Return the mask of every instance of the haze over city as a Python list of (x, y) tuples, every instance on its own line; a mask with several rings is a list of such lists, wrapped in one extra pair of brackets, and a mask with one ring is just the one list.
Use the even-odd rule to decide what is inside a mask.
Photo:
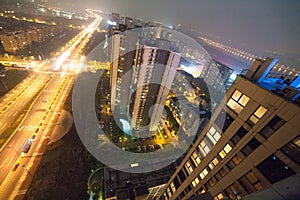
[(292, 57), (295, 63), (298, 58), (297, 68), (300, 66), (300, 50), (299, 41), (300, 29), (299, 24), (300, 14), (299, 10), (300, 6), (300, 2), (296, 0), (267, 0), (263, 1), (255, 0), (250, 1), (230, 0), (226, 1), (212, 0), (189, 0), (185, 1), (177, 0), (165, 0), (161, 1), (157, 0), (150, 1), (144, 0), (127, 0), (126, 2), (119, 0), (106, 1), (104, 0), (88, 0), (84, 2), (77, 0), (71, 0), (66, 2), (54, 1), (49, 1), (49, 4), (61, 6), (65, 8), (79, 9), (84, 8), (96, 8), (104, 11), (119, 12), (126, 15), (153, 21), (159, 21), (167, 25), (171, 25), (174, 27), (180, 24), (186, 27), (191, 27), (209, 38), (220, 42), (229, 45), (254, 53), (263, 53), (267, 55), (277, 54)]

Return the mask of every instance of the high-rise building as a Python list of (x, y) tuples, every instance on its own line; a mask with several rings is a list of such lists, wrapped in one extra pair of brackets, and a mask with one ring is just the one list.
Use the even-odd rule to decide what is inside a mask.
[(181, 55), (175, 51), (171, 51), (171, 45), (170, 41), (157, 39), (153, 44), (142, 44), (138, 51), (136, 61), (133, 81), (135, 85), (136, 91), (131, 102), (132, 124), (132, 128), (137, 131), (139, 131), (141, 127), (149, 126), (150, 131), (155, 131), (162, 115), (165, 103), (170, 91), (176, 72), (177, 67), (178, 67)]
[[(124, 34), (120, 32), (115, 31), (113, 36), (111, 40), (112, 41), (111, 50), (111, 62), (112, 60), (110, 71), (111, 96), (111, 107), (112, 111), (118, 112), (125, 115), (128, 111), (128, 104), (130, 97), (130, 86), (132, 82), (132, 77), (129, 73), (127, 76), (123, 76), (132, 70), (133, 70), (135, 54), (136, 44), (138, 37), (134, 32), (131, 34)], [(133, 49), (133, 51), (127, 52), (128, 49)]]
[[(155, 131), (163, 113), (164, 106), (175, 76), (180, 60), (181, 54), (172, 50), (170, 41), (158, 39), (151, 42), (139, 37), (138, 33), (133, 31), (129, 34), (121, 32), (116, 29), (111, 32), (113, 36), (111, 41), (112, 45), (110, 50), (111, 54), (110, 82), (111, 86), (111, 109), (121, 117), (125, 118), (135, 132), (149, 131)], [(129, 49), (133, 51), (128, 52)]]
[(160, 119), (162, 115), (165, 103), (170, 91), (176, 72), (178, 65), (179, 65), (181, 54), (171, 50), (171, 45), (170, 41), (157, 39), (153, 44), (141, 44), (137, 54), (134, 77), (134, 82), (136, 86), (136, 91), (131, 105), (132, 109), (131, 111), (132, 115), (132, 128), (139, 131), (141, 127), (149, 125), (150, 131), (156, 131)]
[[(226, 198), (233, 199), (241, 199), (250, 194), (268, 187), (300, 172), (300, 126), (299, 122), (300, 116), (300, 93), (299, 89), (300, 77), (295, 77), (292, 81), (287, 82), (281, 78), (275, 78), (268, 75), (277, 60), (268, 58), (264, 60), (256, 60), (245, 75), (238, 76), (211, 118), (211, 122), (206, 125), (165, 187), (156, 197), (160, 199), (188, 199), (206, 192), (210, 193), (215, 200)], [(280, 196), (285, 199), (298, 199), (300, 194), (299, 190), (290, 188), (299, 188), (299, 180), (296, 185), (289, 185)]]

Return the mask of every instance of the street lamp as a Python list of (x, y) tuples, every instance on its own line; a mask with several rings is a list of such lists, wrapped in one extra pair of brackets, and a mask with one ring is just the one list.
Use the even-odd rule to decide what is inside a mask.
[(26, 168), (25, 164), (23, 164), (22, 167), (27, 171), (29, 175), (33, 177), (33, 176), (30, 171)]

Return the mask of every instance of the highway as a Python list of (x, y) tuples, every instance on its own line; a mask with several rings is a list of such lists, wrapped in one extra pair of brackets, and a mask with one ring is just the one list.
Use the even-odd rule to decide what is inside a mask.
[(42, 86), (46, 83), (47, 79), (47, 77), (43, 75), (39, 76), (35, 75), (37, 74), (32, 74), (29, 78), (25, 80), (22, 84), (17, 86), (18, 87), (6, 95), (2, 100), (1, 98), (0, 107), (1, 105), (0, 116), (0, 137), (6, 129), (10, 127), (13, 122), (15, 122), (18, 117), (23, 110), (29, 102)]
[[(42, 155), (46, 149), (47, 144), (54, 128), (57, 124), (58, 118), (68, 95), (79, 72), (84, 59), (80, 54), (85, 45), (89, 40), (93, 32), (97, 29), (103, 19), (99, 16), (95, 16), (96, 18), (87, 28), (80, 32), (70, 46), (62, 51), (60, 56), (55, 60), (47, 61), (39, 63), (33, 75), (18, 85), (16, 92), (11, 92), (3, 99), (1, 99), (0, 105), (4, 106), (10, 104), (0, 115), (0, 130), (2, 131), (14, 121), (12, 116), (18, 117), (18, 113), (22, 112), (22, 106), (26, 106), (26, 101), (30, 101), (33, 96), (42, 88), (43, 88), (33, 103), (26, 115), (23, 121), (0, 151), (0, 168), (1, 172), (0, 177), (0, 199), (14, 199), (25, 194), (30, 182), (37, 168)], [(22, 152), (22, 146), (28, 139), (32, 139), (32, 144), (27, 154)]]

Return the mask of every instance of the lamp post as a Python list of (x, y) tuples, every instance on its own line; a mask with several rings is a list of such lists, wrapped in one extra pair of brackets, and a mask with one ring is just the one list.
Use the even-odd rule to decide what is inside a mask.
[(33, 177), (33, 176), (30, 171), (26, 168), (25, 164), (23, 164), (22, 167), (27, 171), (29, 175)]

